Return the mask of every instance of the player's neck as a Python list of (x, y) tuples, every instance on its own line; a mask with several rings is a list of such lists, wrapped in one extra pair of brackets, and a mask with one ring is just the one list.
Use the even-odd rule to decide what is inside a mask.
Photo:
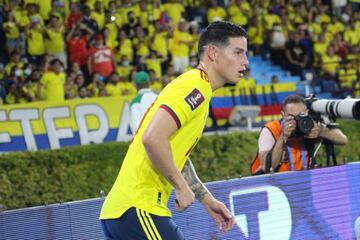
[(209, 82), (213, 91), (214, 91), (219, 88), (223, 86), (224, 85), (223, 81), (221, 81), (222, 79), (212, 67), (209, 67), (209, 64), (207, 64), (202, 61), (201, 61), (198, 66), (197, 68), (206, 73), (207, 76), (209, 80)]

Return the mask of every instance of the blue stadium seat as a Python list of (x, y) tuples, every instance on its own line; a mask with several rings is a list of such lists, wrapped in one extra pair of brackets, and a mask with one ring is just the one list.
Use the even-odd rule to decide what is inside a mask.
[(318, 93), (316, 96), (320, 99), (332, 99), (333, 97), (331, 92), (324, 92), (322, 93)]
[(338, 85), (335, 81), (336, 80), (322, 80), (320, 83), (323, 91), (326, 92), (333, 92), (339, 90), (339, 86)]

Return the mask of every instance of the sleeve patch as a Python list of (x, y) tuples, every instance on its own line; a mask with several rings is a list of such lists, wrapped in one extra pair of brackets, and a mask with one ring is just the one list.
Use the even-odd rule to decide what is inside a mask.
[(205, 99), (204, 97), (199, 90), (195, 88), (185, 99), (186, 102), (190, 107), (192, 111), (196, 109)]

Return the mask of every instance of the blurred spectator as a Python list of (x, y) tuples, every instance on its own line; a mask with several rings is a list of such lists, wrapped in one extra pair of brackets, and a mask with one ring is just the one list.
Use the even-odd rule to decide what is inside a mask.
[(262, 24), (260, 23), (259, 18), (259, 17), (255, 15), (250, 21), (248, 32), (249, 46), (250, 44), (249, 49), (253, 51), (254, 55), (256, 55), (260, 54), (262, 45), (263, 45), (264, 41), (264, 28)]
[(341, 58), (334, 53), (334, 47), (331, 45), (330, 45), (327, 50), (327, 55), (325, 55), (322, 59), (322, 70), (325, 77), (329, 77), (333, 79), (335, 79), (337, 71), (337, 70), (339, 67), (341, 60)]
[[(76, 75), (80, 74), (84, 74), (80, 66), (77, 62), (74, 62), (71, 66), (69, 73), (74, 73)], [(84, 77), (85, 79), (85, 74)]]
[(348, 1), (352, 4), (351, 5), (353, 12), (356, 12), (360, 10), (360, 4), (359, 0), (350, 0)]
[(47, 28), (44, 28), (44, 32), (46, 40), (45, 42), (46, 50), (50, 58), (54, 59), (56, 58), (60, 60), (63, 64), (65, 69), (67, 69), (67, 57), (65, 51), (64, 33), (64, 29), (62, 25), (60, 25), (59, 18), (59, 17), (55, 15), (51, 15), (53, 16), (50, 16), (50, 21)]
[(41, 71), (38, 69), (33, 69), (30, 75), (26, 80), (25, 84), (23, 84), (22, 89), (22, 90), (27, 97), (28, 101), (30, 102), (37, 101), (41, 99), (40, 93), (41, 89), (40, 81), (41, 75)]
[(113, 22), (119, 27), (121, 27), (123, 25), (122, 18), (118, 10), (117, 3), (116, 1), (109, 1), (108, 5), (108, 9), (107, 10), (109, 11), (110, 19)]
[(80, 88), (79, 91), (79, 95), (78, 93), (79, 98), (84, 99), (84, 98), (88, 98), (89, 97), (89, 93), (88, 89), (84, 86)]
[(105, 87), (105, 83), (99, 79), (99, 74), (94, 74), (92, 80), (92, 82), (87, 86), (90, 95), (94, 97), (104, 96), (108, 95), (107, 94)]
[(157, 93), (156, 95), (149, 87), (150, 83), (150, 76), (145, 71), (141, 71), (136, 73), (134, 77), (134, 81), (136, 85), (137, 91), (137, 95), (132, 101), (130, 105), (130, 118), (131, 116), (130, 126), (133, 134), (135, 133), (144, 115), (147, 111), (148, 109), (157, 97)]
[(305, 50), (300, 44), (300, 37), (299, 33), (295, 32), (292, 32), (288, 41), (286, 44), (285, 55), (286, 59), (285, 63), (285, 67), (294, 75), (300, 75), (303, 69), (307, 67), (308, 63), (308, 58), (306, 54)]
[(148, 6), (146, 1), (140, 1), (139, 5), (140, 7), (139, 23), (142, 28), (148, 28), (149, 24), (149, 11)]
[(320, 10), (318, 15), (319, 19), (320, 22), (323, 23), (330, 23), (331, 19), (328, 13), (329, 6), (321, 4), (319, 6), (319, 10)]
[(328, 30), (333, 36), (337, 34), (338, 33), (342, 33), (344, 30), (345, 29), (343, 23), (340, 21), (339, 21), (338, 17), (334, 15), (334, 16), (331, 17), (331, 22), (328, 26)]
[(270, 5), (269, 8), (266, 13), (264, 10), (263, 17), (266, 29), (269, 31), (271, 31), (273, 28), (274, 24), (279, 24), (281, 23), (281, 19), (280, 19), (279, 15), (276, 14), (272, 11)]
[(334, 49), (335, 54), (339, 56), (342, 60), (343, 61), (345, 61), (347, 59), (348, 49), (346, 42), (343, 39), (343, 34), (341, 33), (337, 33), (334, 37), (333, 43)]
[(357, 75), (356, 64), (351, 62), (350, 63), (344, 64), (341, 67), (338, 71), (337, 74), (338, 79), (341, 87), (344, 88), (352, 88), (356, 82), (358, 77)]
[(91, 11), (90, 17), (95, 20), (100, 30), (104, 28), (105, 20), (105, 16), (102, 5), (101, 1), (97, 0), (94, 5), (94, 9), (95, 10)]
[(321, 63), (321, 59), (327, 54), (327, 51), (328, 43), (325, 38), (325, 34), (323, 33), (321, 34), (320, 35), (319, 40), (314, 43), (314, 60), (317, 65), (318, 65)]
[(140, 26), (140, 25), (136, 27), (136, 34), (134, 38), (133, 39), (133, 45), (134, 49), (135, 57), (134, 65), (139, 66), (141, 66), (141, 58), (149, 54), (150, 50), (149, 49), (148, 38), (145, 33), (144, 29)]
[[(43, 75), (40, 81), (41, 85), (41, 95), (43, 100), (48, 101), (63, 101), (65, 97), (64, 87), (66, 76), (65, 78), (65, 74), (63, 71), (63, 67), (62, 62), (58, 59), (54, 59), (49, 62), (50, 67), (50, 70), (46, 71)], [(48, 61), (48, 59), (45, 60)]]
[(156, 77), (160, 79), (162, 76), (162, 72), (161, 63), (167, 60), (166, 56), (157, 56), (157, 52), (152, 50), (151, 50), (149, 54), (150, 55), (143, 56), (140, 61), (142, 63), (146, 65), (146, 69), (151, 69), (155, 71), (156, 75)]
[(43, 27), (40, 23), (40, 19), (37, 17), (32, 18), (32, 19), (30, 24), (26, 26), (27, 51), (29, 62), (39, 66), (42, 61), (43, 57), (45, 53), (45, 47), (43, 33)]
[(13, 50), (10, 54), (10, 61), (5, 67), (5, 74), (8, 75), (10, 74), (11, 70), (15, 65), (19, 71), (21, 71), (22, 72), (18, 75), (23, 75), (23, 71), (24, 65), (22, 61), (21, 60), (21, 56), (19, 51), (17, 50)]
[(121, 60), (117, 67), (116, 71), (120, 77), (121, 78), (122, 78), (126, 81), (128, 81), (130, 78), (130, 74), (133, 68), (133, 66), (131, 65), (127, 55), (123, 55), (121, 58)]
[(350, 20), (352, 15), (353, 9), (352, 11), (352, 6), (349, 4), (348, 3), (345, 7), (345, 8), (342, 14), (341, 15), (341, 20), (345, 23), (349, 23)]
[(347, 0), (332, 0), (332, 7), (336, 15), (336, 16), (340, 16), (343, 10), (347, 3)]
[(351, 45), (356, 45), (360, 43), (360, 35), (356, 30), (356, 28), (355, 21), (351, 21), (350, 26), (347, 26), (345, 31), (344, 34), (344, 40)]
[(95, 34), (97, 34), (99, 32), (99, 28), (98, 24), (91, 16), (91, 9), (87, 6), (86, 5), (83, 9), (83, 16), (80, 21), (81, 26), (84, 25), (86, 25), (85, 26), (81, 28), (91, 29), (91, 32)]
[(209, 23), (220, 20), (225, 20), (227, 16), (227, 14), (225, 10), (222, 6), (219, 6), (219, 4), (218, 0), (210, 0), (209, 3), (210, 5), (208, 9), (207, 15), (207, 19)]
[(58, 16), (61, 20), (61, 22), (64, 22), (67, 12), (68, 7), (66, 3), (68, 3), (61, 0), (53, 0), (52, 3), (51, 10), (49, 14), (47, 15), (54, 15)]
[(275, 84), (279, 83), (279, 79), (278, 75), (273, 75), (271, 78), (271, 83), (274, 84)]
[(102, 35), (98, 34), (95, 38), (95, 43), (90, 48), (88, 54), (88, 68), (89, 74), (97, 73), (101, 75), (101, 77), (105, 78), (105, 79), (109, 77), (109, 76), (115, 69), (116, 64), (115, 61), (112, 49), (109, 48), (104, 45), (104, 40)]
[(10, 74), (7, 75), (8, 79), (7, 77), (6, 83), (7, 82), (13, 81), (16, 82), (20, 87), (24, 79), (24, 77), (23, 70), (16, 65), (14, 65), (11, 67)]
[(313, 62), (314, 58), (313, 46), (313, 42), (308, 30), (307, 25), (303, 24), (298, 26), (299, 42), (300, 47), (304, 50), (305, 57), (306, 61), (306, 64), (304, 68), (308, 68)]
[(20, 11), (19, 19), (16, 20), (19, 21), (20, 26), (25, 28), (27, 26), (33, 22), (35, 21), (41, 25), (42, 27), (44, 24), (44, 23), (43, 19), (39, 13), (39, 7), (37, 4), (33, 3), (26, 3), (26, 10), (24, 11)]
[(133, 3), (133, 0), (123, 0), (120, 5), (118, 9), (120, 16), (121, 14), (123, 25), (129, 23), (128, 13), (131, 11), (132, 12), (137, 16), (139, 13), (139, 9), (138, 5)]
[(118, 28), (121, 26), (116, 24), (116, 17), (112, 15), (110, 11), (105, 11), (105, 26), (103, 30), (106, 46), (110, 47), (111, 49), (115, 49), (116, 46), (117, 48), (118, 43), (117, 39), (118, 33)]
[(181, 18), (185, 17), (184, 16), (185, 9), (183, 5), (179, 1), (175, 0), (169, 0), (168, 2), (163, 4), (163, 8), (166, 14), (169, 16), (172, 26), (177, 26)]
[(151, 20), (153, 24), (156, 20), (157, 22), (160, 18), (161, 12), (163, 8), (163, 6), (161, 4), (161, 0), (153, 0), (152, 2), (151, 0), (150, 10), (149, 20)]
[(8, 82), (8, 88), (6, 98), (6, 103), (9, 104), (26, 103), (27, 101), (26, 96), (22, 90), (19, 84), (15, 81), (12, 81)]
[(205, 28), (207, 25), (207, 7), (204, 3), (203, 5), (203, 1), (197, 0), (189, 0), (188, 2), (187, 0), (186, 13), (186, 19), (189, 21), (196, 21), (200, 27), (201, 28)]
[(159, 77), (158, 79), (156, 76), (156, 75), (155, 71), (151, 69), (148, 70), (148, 71), (150, 78), (150, 88), (156, 93), (160, 93), (163, 87), (161, 82)]
[(65, 97), (67, 99), (73, 99), (78, 97), (78, 87), (75, 81), (77, 74), (73, 72), (71, 72), (67, 75), (66, 79), (65, 86), (64, 85)]
[(249, 2), (245, 0), (231, 0), (228, 5), (227, 12), (231, 21), (240, 25), (246, 28), (247, 28), (248, 23), (250, 15), (250, 10), (251, 10)]
[[(156, 51), (158, 55), (160, 55), (165, 58), (168, 59), (168, 53), (169, 55), (168, 48), (168, 31), (166, 30), (166, 26), (161, 24), (160, 21), (156, 21), (154, 24), (154, 32), (149, 41), (152, 43), (151, 46), (152, 50)], [(165, 62), (164, 63), (162, 66), (164, 66)]]
[(200, 36), (199, 31), (199, 25), (197, 21), (193, 21), (189, 23), (189, 29), (188, 31), (192, 37), (193, 41), (193, 45), (192, 43), (191, 46), (189, 54), (190, 56), (193, 55), (197, 55), (198, 49), (198, 41)]
[(123, 25), (122, 29), (124, 30), (127, 36), (131, 39), (133, 39), (135, 37), (136, 31), (136, 27), (139, 26), (140, 26), (133, 11), (129, 11), (127, 14), (128, 20), (127, 18), (127, 23)]
[[(82, 31), (80, 25), (75, 25), (75, 24), (71, 26), (71, 29), (67, 35), (66, 40), (67, 40), (67, 44), (68, 56), (69, 64), (72, 65), (75, 63), (79, 64), (81, 69), (86, 75), (87, 71), (87, 60), (88, 54), (87, 45), (88, 39), (89, 41), (88, 35), (82, 35)], [(86, 31), (91, 35), (92, 34), (91, 29), (82, 29)]]
[(123, 95), (122, 89), (120, 87), (118, 83), (119, 83), (119, 78), (117, 74), (118, 73), (113, 72), (109, 77), (109, 81), (106, 85), (105, 87), (106, 91), (109, 96), (119, 96)]
[(177, 74), (178, 74), (182, 73), (189, 64), (189, 62), (190, 50), (193, 44), (193, 39), (189, 32), (188, 31), (188, 23), (184, 20), (186, 19), (183, 19), (179, 22), (178, 29), (174, 30), (174, 36), (172, 48), (172, 53), (174, 69), (176, 73)]
[(77, 74), (75, 78), (75, 84), (77, 85), (77, 89), (79, 89), (83, 87), (85, 87), (85, 79), (83, 74), (81, 73), (79, 74)]
[(120, 30), (119, 32), (118, 39), (118, 46), (116, 50), (116, 59), (119, 63), (123, 57), (123, 55), (126, 55), (129, 62), (129, 65), (133, 60), (133, 49), (131, 40), (128, 37), (125, 31), (124, 30)]
[(18, 24), (12, 11), (8, 11), (10, 12), (7, 12), (7, 18), (2, 27), (5, 33), (6, 39), (6, 45), (8, 52), (9, 56), (13, 50), (17, 49), (21, 49), (20, 29), (20, 27)]
[(171, 65), (170, 64), (166, 70), (165, 74), (162, 76), (161, 80), (162, 84), (162, 88), (163, 88), (174, 79), (176, 78), (176, 74), (174, 70), (174, 67)]
[(65, 27), (68, 29), (70, 29), (74, 26), (72, 25), (77, 25), (81, 19), (82, 15), (80, 11), (79, 10), (79, 3), (75, 2), (71, 2), (70, 5), (70, 13), (67, 18), (65, 22)]
[(118, 84), (122, 92), (122, 95), (135, 95), (137, 92), (136, 88), (134, 84), (134, 74), (137, 72), (133, 71), (131, 74), (131, 79), (126, 79), (121, 77), (119, 78), (119, 82)]
[(285, 50), (286, 38), (281, 26), (277, 23), (275, 23), (270, 37), (271, 59), (273, 63), (279, 65), (283, 65), (283, 62)]
[(190, 70), (197, 67), (199, 63), (197, 55), (193, 55), (189, 57), (189, 64), (185, 70), (186, 71)]

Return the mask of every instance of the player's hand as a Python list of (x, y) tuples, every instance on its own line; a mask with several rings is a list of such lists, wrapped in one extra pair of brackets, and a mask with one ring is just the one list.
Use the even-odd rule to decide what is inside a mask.
[(314, 126), (311, 130), (305, 137), (310, 139), (314, 139), (318, 138), (320, 134), (321, 128), (318, 123), (317, 124), (314, 120)]
[(205, 204), (204, 204), (209, 214), (215, 221), (219, 230), (225, 232), (229, 230), (233, 227), (235, 223), (235, 219), (233, 215), (232, 214), (223, 203), (219, 201), (214, 198), (212, 198), (212, 199)]
[(193, 203), (195, 199), (195, 195), (187, 184), (185, 184), (184, 187), (177, 189), (175, 189), (175, 198), (176, 196), (175, 202), (175, 206), (176, 210), (180, 212), (185, 210), (187, 208)]
[(296, 128), (296, 122), (293, 116), (286, 116), (284, 119), (283, 134), (285, 138), (286, 138), (290, 137), (292, 133)]

